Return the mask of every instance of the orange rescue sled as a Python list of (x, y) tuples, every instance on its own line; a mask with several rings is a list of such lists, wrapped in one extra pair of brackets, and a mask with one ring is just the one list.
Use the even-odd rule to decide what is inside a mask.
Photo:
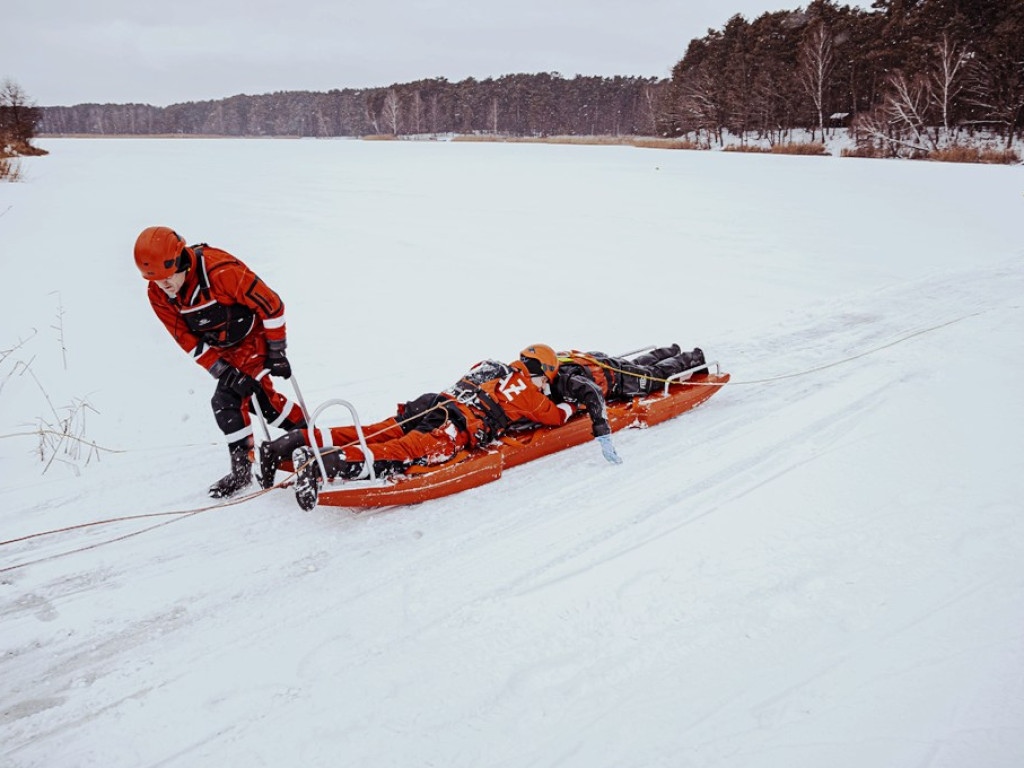
[[(449, 462), (434, 466), (413, 466), (405, 474), (363, 481), (327, 481), (320, 488), (318, 504), (346, 507), (376, 507), (416, 503), (445, 496), (492, 482), (500, 478), (503, 470), (593, 440), (590, 418), (581, 412), (561, 427), (543, 427), (507, 436), (483, 449), (462, 452)], [(608, 403), (608, 420), (613, 432), (627, 427), (646, 428), (670, 419), (703, 403), (716, 393), (730, 378), (728, 374), (700, 372), (681, 383), (672, 383), (657, 393), (625, 402)]]

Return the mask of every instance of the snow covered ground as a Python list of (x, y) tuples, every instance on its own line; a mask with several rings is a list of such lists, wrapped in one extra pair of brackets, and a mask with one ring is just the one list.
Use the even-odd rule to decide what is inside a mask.
[[(24, 159), (25, 183), (0, 185), (0, 259), (6, 286), (0, 317), (0, 541), (116, 517), (207, 508), (206, 486), (226, 471), (227, 457), (209, 410), (212, 380), (177, 349), (150, 311), (130, 253), (138, 230), (158, 223), (235, 252), (286, 299), (292, 360), (308, 402), (344, 396), (367, 418), (385, 417), (398, 401), (447, 385), (481, 357), (512, 358), (528, 342), (619, 352), (650, 344), (701, 345), (735, 380), (699, 409), (652, 429), (616, 435), (623, 466), (608, 466), (593, 443), (508, 471), (500, 482), (434, 502), (364, 514), (325, 506), (303, 514), (288, 490), (195, 514), (108, 523), (0, 545), (0, 764), (6, 767), (303, 766), (862, 768), (1014, 768), (1024, 764), (1024, 266), (1022, 168), (563, 146), (338, 141), (42, 140), (50, 157)], [(38, 430), (59, 420), (104, 450), (40, 456)]]

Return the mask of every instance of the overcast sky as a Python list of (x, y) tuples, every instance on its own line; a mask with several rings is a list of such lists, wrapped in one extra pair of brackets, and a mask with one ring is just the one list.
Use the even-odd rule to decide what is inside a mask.
[(0, 50), (0, 80), (11, 78), (40, 106), (132, 102), (158, 105), (291, 90), (371, 87), (441, 76), (452, 81), (547, 71), (573, 75), (626, 75), (667, 77), (690, 40), (722, 25), (736, 12), (751, 20), (766, 11), (798, 8), (807, 2), (780, 0), (382, 0), (299, 0), (286, 6), (284, 0), (174, 0), (157, 4), (148, 0), (14, 0), (3, 4), (4, 35)]

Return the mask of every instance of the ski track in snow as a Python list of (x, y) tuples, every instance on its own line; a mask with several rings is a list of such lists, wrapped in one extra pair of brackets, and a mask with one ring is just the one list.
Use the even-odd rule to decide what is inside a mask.
[[(355, 512), (325, 507), (301, 514), (287, 490), (180, 519), (133, 538), (0, 574), (0, 764), (13, 766), (374, 765), (516, 766), (891, 767), (1017, 766), (1024, 762), (1024, 684), (1021, 478), (1020, 346), (1024, 279), (1020, 249), (989, 258), (953, 252), (971, 238), (950, 229), (948, 247), (917, 262), (908, 255), (917, 214), (890, 221), (885, 207), (910, 190), (924, 200), (944, 174), (981, 183), (995, 172), (845, 161), (829, 207), (770, 202), (763, 190), (814, 168), (801, 158), (656, 157), (664, 172), (647, 182), (621, 176), (648, 167), (642, 153), (466, 148), (452, 174), (481, 183), (473, 164), (494, 164), (511, 186), (464, 234), (479, 242), (507, 224), (552, 236), (569, 223), (577, 247), (603, 262), (602, 242), (636, 230), (651, 254), (682, 236), (706, 243), (723, 266), (692, 265), (694, 282), (733, 288), (741, 298), (720, 329), (689, 335), (686, 326), (715, 329), (703, 297), (680, 332), (609, 320), (609, 341), (575, 346), (621, 351), (629, 341), (702, 345), (735, 381), (694, 411), (650, 429), (616, 433), (623, 466), (608, 466), (592, 443), (507, 471), (499, 482), (421, 505)], [(146, 449), (110, 455), (74, 474), (4, 476), (0, 539), (114, 516), (206, 506), (202, 484), (224, 468), (221, 446), (207, 445), (206, 381), (190, 378), (196, 415)], [(432, 199), (389, 153), (379, 177), (372, 175), (374, 152), (413, 153), (430, 169), (438, 148), (345, 146), (300, 142), (265, 170), (290, 180), (296, 153), (328, 163), (334, 152), (355, 152), (349, 183), (311, 174), (278, 226), (315, 250), (332, 200), (366, 212), (351, 218), (369, 241), (375, 204), (434, 235), (445, 198)], [(833, 288), (808, 239), (794, 231), (789, 261), (785, 228), (806, 209), (811, 230), (845, 229), (868, 189), (880, 194), (878, 249), (894, 248), (891, 265), (863, 256), (865, 279), (838, 262)], [(1, 567), (56, 555), (156, 525), (156, 518), (83, 529), (3, 547)], [(352, 340), (353, 356), (366, 366), (339, 374), (371, 407), (419, 391), (391, 386), (392, 351)], [(709, 216), (740, 208), (734, 228), (674, 224), (662, 196), (689, 173), (702, 180), (705, 197), (690, 200)], [(558, 221), (545, 214), (557, 194), (595, 184), (607, 195), (624, 177), (639, 201), (608, 216), (563, 199)], [(281, 203), (239, 167), (239, 179), (215, 195), (231, 220)], [(130, 310), (142, 355), (167, 361), (167, 401), (185, 360), (169, 357), (138, 301)], [(233, 163), (248, 152), (243, 144), (157, 144), (180, 160)], [(41, 201), (19, 188), (0, 246), (19, 248)], [(30, 172), (89, 163), (88, 146), (111, 162), (102, 142), (53, 143), (71, 154), (29, 163)], [(495, 339), (521, 346), (542, 331), (530, 328), (467, 330), (466, 346), (478, 351)], [(515, 195), (517, 167), (551, 175), (534, 199)], [(379, 246), (401, 263), (416, 248), (415, 227)], [(445, 349), (423, 375), (422, 389), (434, 388), (456, 356)], [(551, 307), (546, 323), (576, 328), (573, 308)], [(151, 211), (131, 207), (112, 227), (133, 230)], [(309, 317), (297, 281), (285, 293), (297, 318)], [(348, 340), (306, 323), (311, 335), (343, 349)], [(496, 263), (510, 259), (524, 235), (510, 232)], [(448, 205), (475, 206), (451, 184)], [(5, 467), (29, 466), (3, 444)], [(530, 279), (512, 272), (514, 295), (527, 291)], [(405, 366), (427, 360), (425, 350), (411, 349)], [(842, 250), (867, 249), (853, 232)], [(759, 243), (777, 262), (757, 264)], [(991, 227), (977, 241), (999, 242)], [(890, 180), (879, 193), (873, 173)]]

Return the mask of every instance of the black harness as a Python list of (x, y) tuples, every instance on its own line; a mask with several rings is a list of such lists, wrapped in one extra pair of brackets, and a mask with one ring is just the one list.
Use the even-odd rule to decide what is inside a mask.
[(221, 304), (212, 300), (211, 285), (204, 256), (205, 243), (190, 247), (195, 255), (193, 266), (198, 283), (192, 297), (193, 301), (201, 295), (200, 309), (194, 309), (179, 302), (177, 296), (168, 300), (176, 306), (189, 331), (200, 341), (195, 354), (199, 356), (205, 347), (224, 348), (236, 345), (249, 334), (255, 323), (255, 312), (243, 304)]
[(415, 399), (399, 405), (398, 410), (399, 425), (406, 435), (411, 431), (416, 431), (427, 433), (443, 426), (449, 420), (453, 422), (458, 430), (467, 432), (467, 424), (465, 416), (449, 397), (436, 393), (426, 393)]
[[(477, 365), (464, 377), (451, 388), (445, 390), (445, 394), (474, 411), (480, 418), (483, 426), (473, 437), (477, 444), (484, 445), (504, 435), (511, 423), (504, 411), (480, 385), (484, 383), (511, 375), (515, 371), (509, 366), (496, 360), (485, 360)], [(463, 430), (466, 425), (463, 419)]]

